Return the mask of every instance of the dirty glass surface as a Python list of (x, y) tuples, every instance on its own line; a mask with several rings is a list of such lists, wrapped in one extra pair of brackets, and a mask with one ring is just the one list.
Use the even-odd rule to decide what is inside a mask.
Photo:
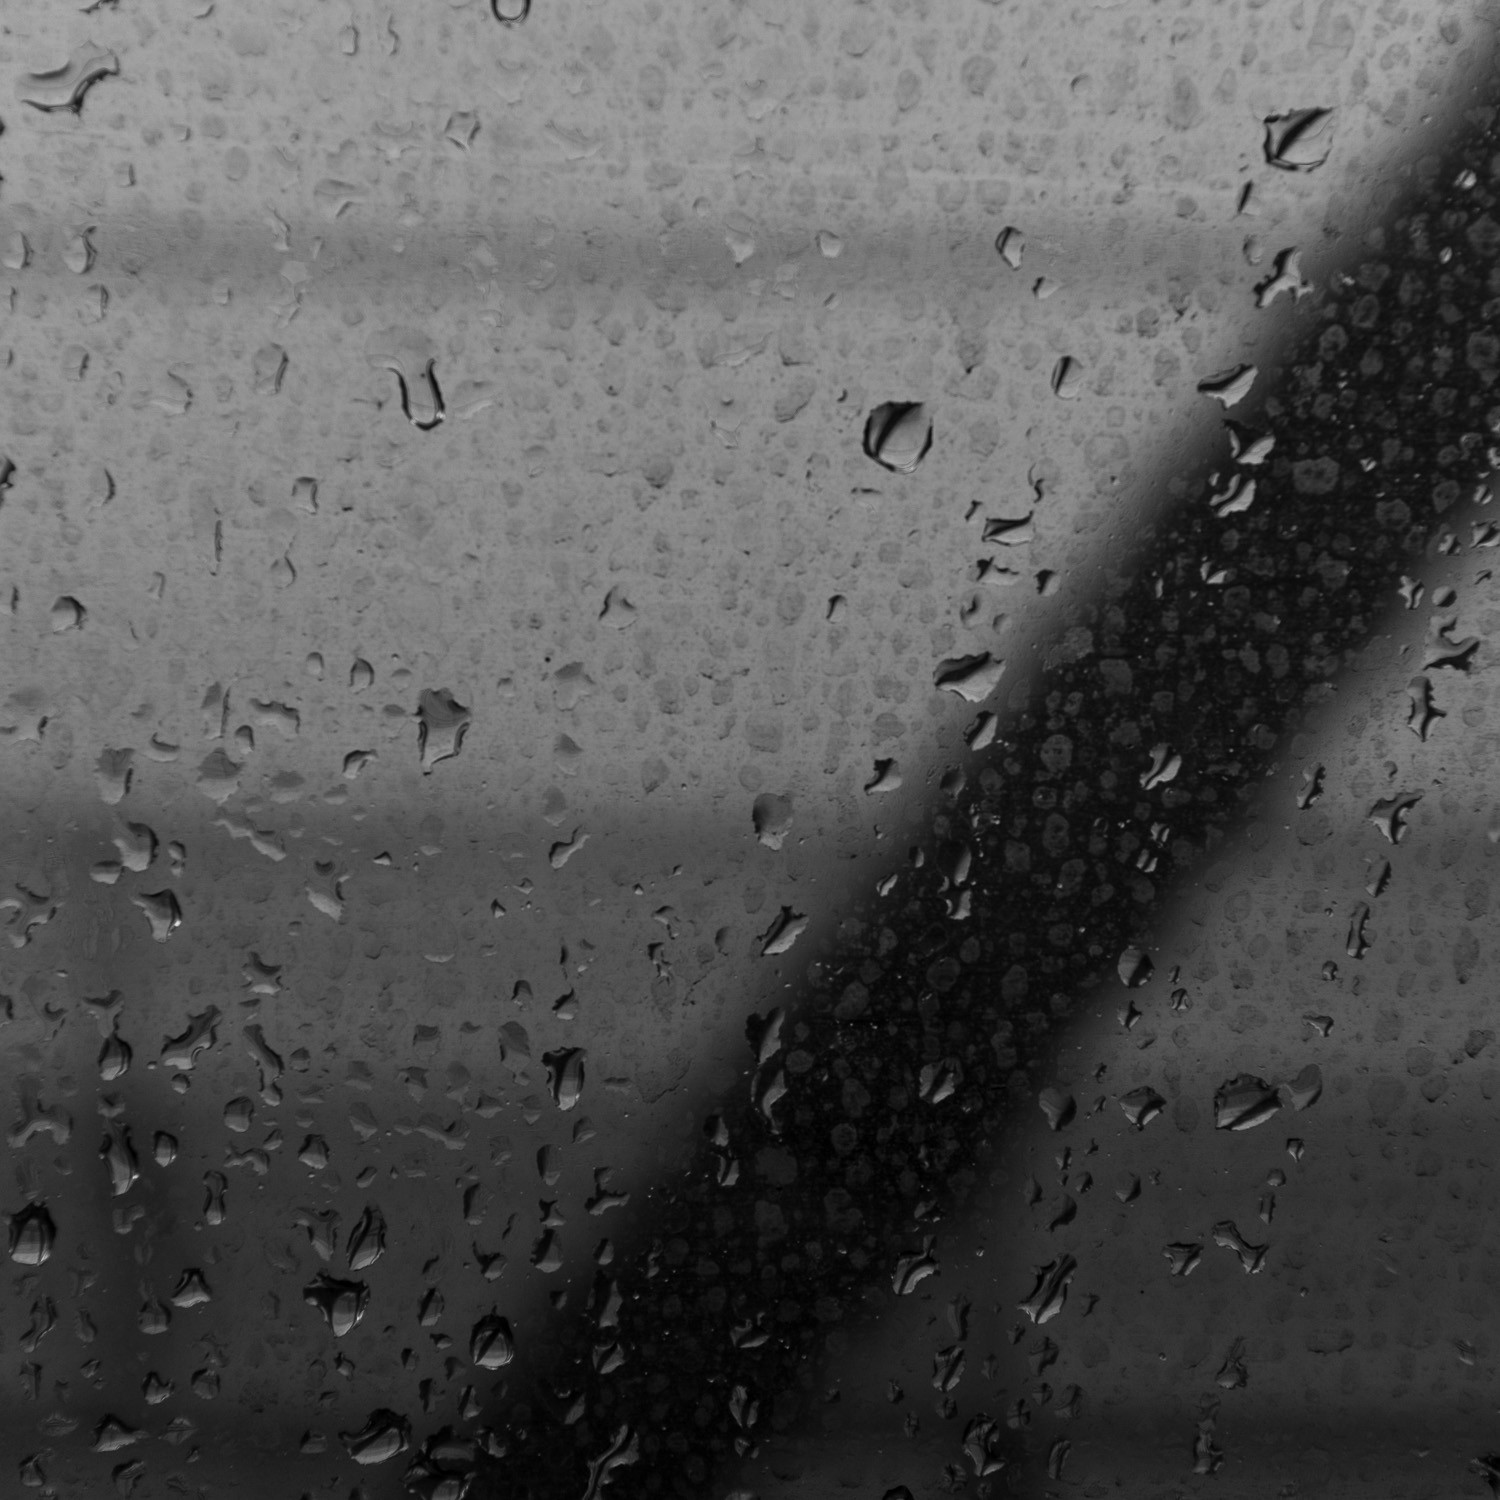
[(0, 635), (0, 1078), (7, 1146), (0, 1462), (5, 1494), (538, 1500), (1458, 1495), (1500, 1491), (1495, 1320), (1497, 722), (1500, 146), (1490, 0), (972, 0), (797, 6), (778, 0), (93, 1), (0, 11)]

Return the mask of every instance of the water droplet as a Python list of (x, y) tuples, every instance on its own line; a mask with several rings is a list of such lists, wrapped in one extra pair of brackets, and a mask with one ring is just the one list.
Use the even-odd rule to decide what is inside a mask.
[(793, 822), (793, 803), (791, 797), (787, 795), (764, 793), (756, 797), (752, 806), (752, 823), (758, 841), (769, 849), (780, 850)]
[(169, 1300), (173, 1306), (185, 1310), (204, 1305), (212, 1301), (212, 1293), (201, 1271), (194, 1267), (183, 1271)]
[(1236, 405), (1247, 396), (1258, 374), (1257, 366), (1250, 364), (1245, 364), (1218, 373), (1199, 382), (1197, 388), (1202, 393), (1218, 401), (1227, 409)]
[(830, 260), (838, 258), (842, 252), (843, 246), (843, 240), (838, 234), (827, 230), (820, 230), (815, 237), (818, 249), (822, 256)]
[(1005, 662), (986, 652), (942, 660), (934, 671), (934, 686), (940, 690), (951, 692), (971, 703), (980, 703), (993, 691), (1005, 670)]
[(622, 586), (613, 586), (607, 594), (599, 617), (602, 623), (612, 629), (621, 630), (628, 628), (634, 623), (637, 611), (626, 596)]
[(1281, 1101), (1276, 1090), (1263, 1079), (1247, 1074), (1240, 1074), (1220, 1085), (1214, 1095), (1215, 1127), (1221, 1130), (1244, 1131), (1265, 1123), (1281, 1108)]
[(1059, 1131), (1072, 1121), (1076, 1114), (1076, 1103), (1072, 1095), (1063, 1090), (1053, 1087), (1042, 1089), (1038, 1097), (1038, 1103), (1048, 1121), (1049, 1127), (1054, 1131)]
[(420, 694), (418, 712), (418, 745), (421, 767), (426, 774), (439, 762), (459, 755), (472, 719), (470, 710), (458, 702), (449, 690), (425, 690)]
[(165, 1168), (173, 1164), (178, 1154), (178, 1140), (168, 1132), (156, 1132), (153, 1144), (153, 1159), (158, 1167)]
[(1200, 1263), (1203, 1245), (1197, 1243), (1177, 1242), (1165, 1246), (1163, 1253), (1169, 1264), (1169, 1273), (1174, 1276), (1185, 1277)]
[(582, 1500), (597, 1500), (616, 1469), (639, 1462), (639, 1443), (637, 1437), (628, 1424), (622, 1424), (616, 1430), (611, 1440), (597, 1457), (589, 1462), (588, 1479)]
[(1068, 1286), (1077, 1269), (1076, 1259), (1069, 1254), (1037, 1269), (1036, 1285), (1029, 1297), (1017, 1305), (1034, 1323), (1043, 1324), (1060, 1313), (1065, 1305)]
[(1143, 1086), (1129, 1092), (1120, 1099), (1120, 1105), (1130, 1123), (1138, 1129), (1142, 1129), (1161, 1113), (1165, 1105), (1165, 1099), (1156, 1091), (1148, 1086)]
[(1290, 294), (1295, 302), (1311, 294), (1314, 288), (1302, 275), (1300, 268), (1300, 249), (1288, 248), (1278, 253), (1274, 259), (1272, 274), (1255, 287), (1257, 307), (1263, 309), (1271, 305), (1284, 293)]
[(375, 1465), (385, 1462), (407, 1450), (410, 1442), (410, 1425), (404, 1417), (388, 1409), (381, 1408), (374, 1411), (364, 1426), (353, 1432), (341, 1432), (339, 1436), (350, 1458), (360, 1465)]
[(874, 407), (866, 421), (863, 438), (863, 450), (868, 457), (892, 472), (912, 473), (931, 448), (933, 440), (933, 422), (922, 403), (887, 402)]
[(515, 1348), (511, 1327), (506, 1319), (492, 1312), (479, 1320), (472, 1329), (470, 1343), (470, 1356), (473, 1363), (487, 1370), (496, 1370), (510, 1363), (514, 1357)]
[(262, 395), (275, 395), (279, 393), (289, 363), (286, 350), (278, 344), (268, 343), (257, 350), (252, 361), (252, 382), (255, 393)]
[(223, 1173), (211, 1170), (204, 1174), (205, 1191), (204, 1220), (210, 1227), (215, 1227), (223, 1223), (226, 1217), (225, 1196), (227, 1189), (227, 1179)]
[(403, 413), (421, 431), (431, 431), (446, 419), (446, 407), (435, 375), (436, 344), (418, 329), (397, 326), (373, 333), (366, 342), (365, 360), (371, 367), (390, 371), (397, 379)]
[(1123, 950), (1118, 961), (1117, 968), (1118, 977), (1122, 983), (1131, 988), (1138, 988), (1149, 982), (1154, 971), (1154, 967), (1148, 954), (1138, 946), (1130, 945)]
[(1077, 399), (1083, 392), (1084, 371), (1079, 361), (1069, 356), (1061, 356), (1055, 364), (1051, 376), (1051, 387), (1054, 393), (1059, 399), (1070, 400)]
[(1272, 166), (1283, 170), (1307, 172), (1319, 167), (1327, 160), (1332, 147), (1335, 113), (1334, 109), (1314, 107), (1294, 110), (1266, 117), (1263, 147), (1266, 161)]
[(50, 629), (54, 634), (82, 628), (86, 617), (86, 609), (75, 597), (64, 595), (57, 598), (51, 607), (49, 618)]
[(795, 912), (790, 906), (784, 906), (760, 939), (762, 956), (777, 956), (788, 951), (808, 925), (809, 919), (806, 915)]
[(531, 7), (531, 0), (491, 0), (491, 10), (496, 20), (506, 25), (516, 25), (525, 21), (529, 15)]
[(1007, 226), (1000, 231), (995, 240), (995, 249), (1012, 270), (1020, 270), (1025, 250), (1025, 237), (1021, 230), (1013, 226)]
[(325, 1273), (320, 1273), (303, 1291), (303, 1301), (318, 1311), (332, 1331), (335, 1338), (341, 1338), (352, 1330), (364, 1317), (369, 1301), (369, 1289), (365, 1283), (335, 1278)]
[(1406, 817), (1410, 810), (1423, 797), (1421, 792), (1377, 800), (1373, 805), (1368, 816), (1383, 836), (1392, 844), (1399, 844), (1407, 829)]
[(98, 1072), (102, 1081), (113, 1082), (124, 1076), (128, 1072), (133, 1056), (132, 1048), (117, 1033), (112, 1031), (102, 1045), (98, 1059)]
[(199, 1053), (213, 1046), (217, 1040), (216, 1027), (222, 1015), (217, 1007), (210, 1005), (206, 1010), (189, 1016), (187, 1029), (179, 1036), (165, 1039), (160, 1059), (165, 1067), (187, 1072), (195, 1067)]
[(1212, 1232), (1214, 1243), (1219, 1246), (1233, 1250), (1238, 1257), (1244, 1271), (1248, 1274), (1255, 1274), (1263, 1269), (1268, 1246), (1251, 1244), (1243, 1238), (1232, 1221), (1225, 1220), (1215, 1225)]
[(571, 1110), (579, 1103), (585, 1080), (586, 1048), (568, 1048), (544, 1053), (541, 1058), (548, 1074), (548, 1085), (555, 1104), (563, 1111)]
[(45, 1264), (52, 1255), (56, 1239), (56, 1226), (46, 1206), (40, 1203), (31, 1203), (10, 1218), (9, 1233), (9, 1256), (17, 1264), (35, 1267)]
[(108, 1415), (101, 1419), (94, 1431), (93, 1452), (112, 1453), (132, 1445), (147, 1434), (129, 1426), (116, 1417)]
[(480, 128), (478, 116), (474, 111), (457, 111), (450, 115), (444, 127), (444, 135), (447, 140), (464, 150), (470, 147)]
[(175, 895), (169, 888), (153, 893), (138, 894), (131, 898), (131, 904), (137, 907), (147, 919), (153, 940), (165, 943), (182, 923), (182, 910)]
[(140, 1173), (137, 1155), (131, 1143), (128, 1128), (116, 1126), (111, 1128), (101, 1144), (100, 1154), (108, 1169), (112, 1195), (118, 1197), (126, 1195), (139, 1179)]
[(19, 81), (16, 92), (20, 100), (44, 112), (63, 111), (81, 113), (84, 97), (92, 85), (104, 77), (119, 74), (120, 65), (114, 53), (86, 40), (75, 48), (65, 63), (56, 68), (29, 73)]
[(1321, 1097), (1323, 1082), (1321, 1071), (1317, 1064), (1308, 1064), (1291, 1080), (1278, 1085), (1277, 1094), (1281, 1102), (1295, 1111), (1300, 1111), (1311, 1107)]
[(386, 1223), (378, 1206), (369, 1204), (350, 1232), (347, 1248), (348, 1263), (352, 1270), (359, 1271), (366, 1269), (380, 1259), (386, 1249)]

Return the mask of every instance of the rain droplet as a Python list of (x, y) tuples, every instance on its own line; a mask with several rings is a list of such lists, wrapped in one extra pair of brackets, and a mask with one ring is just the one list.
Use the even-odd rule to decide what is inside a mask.
[[(1282, 1103), (1297, 1112), (1310, 1107), (1321, 1097), (1323, 1082), (1321, 1071), (1317, 1064), (1308, 1064), (1291, 1080), (1278, 1085), (1277, 1094)], [(1327, 1023), (1331, 1030), (1331, 1020)]]
[(186, 1310), (209, 1303), (212, 1299), (212, 1292), (199, 1269), (187, 1269), (181, 1275), (169, 1300), (177, 1308)]
[(128, 1072), (133, 1057), (132, 1048), (115, 1032), (111, 1032), (102, 1045), (98, 1060), (98, 1069), (101, 1080), (107, 1082), (116, 1081)]
[(1059, 399), (1070, 400), (1076, 399), (1083, 391), (1084, 370), (1079, 362), (1070, 356), (1061, 356), (1054, 366), (1051, 378), (1051, 387), (1053, 392)]
[(1236, 405), (1247, 396), (1258, 374), (1257, 366), (1250, 364), (1245, 364), (1218, 373), (1199, 382), (1197, 389), (1202, 393), (1218, 401), (1227, 409)]
[(56, 1239), (56, 1226), (46, 1206), (40, 1203), (32, 1203), (10, 1217), (9, 1232), (9, 1256), (17, 1264), (35, 1267), (43, 1265), (52, 1255)]
[(571, 1110), (579, 1103), (585, 1080), (586, 1049), (568, 1048), (544, 1053), (541, 1059), (548, 1072), (548, 1085), (555, 1104), (563, 1111)]
[(472, 111), (457, 111), (450, 115), (444, 127), (444, 138), (466, 151), (472, 143), (480, 128), (477, 114)]
[(623, 588), (615, 586), (608, 591), (599, 617), (601, 622), (611, 629), (622, 630), (628, 628), (634, 623), (637, 611), (625, 595)]
[(1063, 1090), (1053, 1087), (1042, 1089), (1038, 1097), (1038, 1103), (1048, 1121), (1050, 1130), (1059, 1131), (1072, 1121), (1076, 1114), (1076, 1103), (1072, 1095)]
[(388, 1409), (380, 1408), (373, 1412), (364, 1426), (357, 1431), (340, 1433), (340, 1439), (351, 1459), (360, 1465), (373, 1465), (385, 1462), (408, 1449), (410, 1440), (410, 1426), (404, 1417)]
[(1392, 844), (1399, 844), (1407, 830), (1406, 816), (1410, 810), (1422, 797), (1422, 793), (1400, 795), (1375, 801), (1368, 816), (1383, 836)]
[(514, 1356), (514, 1340), (508, 1320), (492, 1312), (478, 1321), (471, 1332), (470, 1355), (473, 1363), (487, 1370), (496, 1370), (510, 1363)]
[(758, 841), (769, 849), (780, 850), (793, 822), (793, 803), (790, 796), (770, 793), (763, 793), (756, 797), (752, 806), (752, 823)]
[(278, 395), (289, 362), (286, 350), (278, 344), (268, 343), (257, 350), (252, 362), (252, 380), (254, 392), (261, 395)]
[(1246, 1274), (1255, 1274), (1263, 1269), (1268, 1245), (1254, 1245), (1245, 1240), (1233, 1222), (1226, 1220), (1215, 1225), (1212, 1232), (1214, 1242), (1217, 1246), (1234, 1250)]
[(940, 690), (951, 692), (971, 703), (980, 703), (993, 691), (1005, 670), (1005, 662), (986, 652), (963, 657), (944, 659), (934, 671), (934, 686)]
[(425, 774), (439, 762), (459, 755), (472, 718), (470, 710), (458, 702), (451, 691), (445, 690), (425, 690), (420, 694), (418, 712), (418, 746), (421, 765)]
[(1169, 1264), (1169, 1273), (1174, 1276), (1184, 1277), (1190, 1274), (1200, 1262), (1202, 1254), (1202, 1245), (1197, 1243), (1177, 1242), (1164, 1247), (1163, 1253)]
[(93, 1452), (112, 1453), (132, 1445), (144, 1437), (146, 1433), (128, 1426), (116, 1417), (109, 1415), (101, 1419), (94, 1431)]
[(777, 956), (788, 951), (808, 925), (809, 919), (806, 915), (794, 912), (790, 906), (783, 906), (760, 940), (762, 956)]
[(1120, 1099), (1120, 1105), (1130, 1123), (1140, 1131), (1163, 1111), (1165, 1103), (1163, 1096), (1148, 1086), (1143, 1086), (1129, 1092)]
[(1315, 169), (1327, 160), (1332, 146), (1335, 111), (1330, 108), (1315, 107), (1299, 109), (1265, 117), (1264, 155), (1269, 165), (1283, 170), (1307, 172)]
[(100, 1154), (106, 1164), (110, 1178), (112, 1196), (119, 1197), (129, 1192), (139, 1178), (140, 1174), (137, 1156), (130, 1141), (128, 1128), (116, 1127), (111, 1129), (102, 1142)]
[(164, 943), (182, 923), (182, 910), (175, 895), (169, 888), (153, 893), (138, 894), (131, 898), (131, 904), (137, 907), (147, 919), (153, 940)]
[(347, 1248), (348, 1262), (351, 1269), (357, 1271), (363, 1270), (377, 1262), (384, 1252), (386, 1245), (386, 1223), (378, 1206), (372, 1204), (367, 1206), (350, 1233)]
[(366, 362), (372, 367), (389, 371), (397, 377), (403, 412), (411, 423), (422, 431), (431, 431), (446, 419), (446, 407), (435, 376), (436, 345), (427, 335), (416, 329), (398, 326), (378, 331), (367, 340), (365, 352)]
[(187, 1029), (179, 1036), (167, 1039), (162, 1046), (161, 1061), (165, 1067), (186, 1072), (191, 1071), (196, 1064), (199, 1053), (213, 1046), (217, 1040), (216, 1027), (222, 1015), (217, 1007), (211, 1005), (203, 1011), (189, 1016)]
[(517, 25), (525, 21), (529, 15), (531, 7), (531, 0), (491, 0), (491, 10), (496, 20), (506, 25)]
[(863, 450), (867, 456), (891, 472), (912, 473), (931, 448), (933, 440), (933, 423), (923, 403), (887, 402), (874, 407), (866, 421), (863, 439)]
[(321, 1273), (303, 1290), (303, 1300), (319, 1312), (332, 1331), (335, 1338), (341, 1338), (352, 1330), (364, 1317), (369, 1301), (369, 1289), (365, 1283), (334, 1278), (325, 1273)]
[(49, 623), (52, 633), (59, 633), (82, 628), (86, 617), (86, 609), (75, 597), (64, 595), (57, 598), (51, 607), (49, 618)]
[(1265, 1123), (1281, 1108), (1281, 1102), (1277, 1090), (1261, 1078), (1247, 1074), (1241, 1074), (1220, 1085), (1214, 1095), (1215, 1127), (1221, 1130), (1244, 1131)]
[(1117, 972), (1121, 982), (1130, 988), (1138, 988), (1149, 982), (1155, 969), (1148, 954), (1137, 945), (1130, 945), (1123, 950), (1117, 963)]
[(86, 40), (75, 48), (65, 63), (54, 69), (33, 72), (24, 76), (17, 85), (17, 95), (22, 101), (43, 112), (66, 111), (80, 113), (86, 93), (94, 83), (105, 77), (119, 74), (120, 65), (114, 53)]
[(816, 241), (819, 252), (825, 258), (830, 260), (838, 258), (842, 252), (843, 244), (842, 238), (836, 233), (826, 230), (819, 230), (816, 236)]
[(1064, 1255), (1057, 1260), (1038, 1268), (1036, 1285), (1029, 1297), (1017, 1305), (1034, 1323), (1043, 1324), (1061, 1312), (1065, 1304), (1068, 1286), (1077, 1269), (1077, 1261), (1070, 1255)]

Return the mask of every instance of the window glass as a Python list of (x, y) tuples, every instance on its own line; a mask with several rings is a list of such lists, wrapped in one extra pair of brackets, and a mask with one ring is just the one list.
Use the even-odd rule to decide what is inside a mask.
[(792, 1497), (1080, 1494), (1481, 1494), (1500, 1485), (1493, 1430), (1494, 871), (1500, 808), (1491, 782), (1500, 198), (1488, 0), (1080, 0), (1079, 4), (449, 0), (293, 5), (102, 1), (10, 18), (0, 149), (0, 790), (0, 1080), (7, 1116), (4, 1484), (40, 1496)]

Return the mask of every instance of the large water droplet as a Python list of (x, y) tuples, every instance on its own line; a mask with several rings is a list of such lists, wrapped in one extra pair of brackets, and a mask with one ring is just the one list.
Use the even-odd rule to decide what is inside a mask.
[(88, 40), (79, 44), (60, 67), (26, 74), (18, 83), (16, 93), (21, 100), (44, 112), (63, 111), (81, 113), (84, 97), (91, 86), (103, 77), (119, 74), (120, 65), (114, 53)]
[(1220, 1085), (1214, 1095), (1215, 1127), (1222, 1130), (1244, 1131), (1265, 1123), (1280, 1109), (1281, 1103), (1276, 1089), (1258, 1076), (1241, 1074)]
[(410, 1427), (406, 1418), (391, 1410), (382, 1408), (374, 1411), (364, 1426), (355, 1432), (340, 1432), (340, 1439), (351, 1459), (360, 1465), (373, 1465), (385, 1462), (407, 1449), (410, 1441)]
[(585, 1080), (586, 1049), (568, 1048), (544, 1053), (542, 1059), (548, 1073), (548, 1085), (554, 1101), (560, 1110), (571, 1110), (579, 1103)]
[(473, 1363), (487, 1370), (496, 1370), (510, 1363), (514, 1356), (514, 1343), (510, 1325), (506, 1319), (492, 1312), (478, 1321), (471, 1332), (470, 1355)]
[(40, 1203), (32, 1203), (10, 1217), (9, 1232), (9, 1256), (17, 1264), (36, 1267), (46, 1264), (53, 1252), (57, 1233), (55, 1224), (46, 1206)]
[(424, 772), (429, 772), (440, 761), (458, 756), (472, 719), (470, 710), (459, 703), (449, 690), (425, 690), (420, 694), (418, 712), (418, 746), (421, 765)]
[(933, 422), (923, 403), (887, 402), (875, 407), (869, 414), (864, 429), (863, 450), (868, 457), (892, 472), (912, 473), (931, 448), (933, 440)]
[(365, 354), (367, 363), (373, 367), (390, 371), (397, 379), (403, 412), (411, 423), (421, 431), (430, 431), (446, 419), (446, 406), (435, 375), (437, 347), (431, 338), (417, 329), (399, 326), (377, 331), (367, 340)]
[(365, 1315), (369, 1299), (369, 1289), (365, 1283), (335, 1278), (325, 1273), (321, 1273), (303, 1290), (304, 1301), (320, 1313), (336, 1338), (341, 1338), (353, 1329)]
[(1294, 110), (1266, 117), (1263, 147), (1267, 162), (1272, 166), (1283, 170), (1304, 172), (1313, 170), (1325, 162), (1331, 152), (1335, 113), (1334, 109), (1314, 107)]
[(369, 1204), (349, 1234), (347, 1249), (349, 1267), (356, 1271), (364, 1270), (375, 1263), (384, 1253), (386, 1245), (386, 1223), (378, 1205)]

